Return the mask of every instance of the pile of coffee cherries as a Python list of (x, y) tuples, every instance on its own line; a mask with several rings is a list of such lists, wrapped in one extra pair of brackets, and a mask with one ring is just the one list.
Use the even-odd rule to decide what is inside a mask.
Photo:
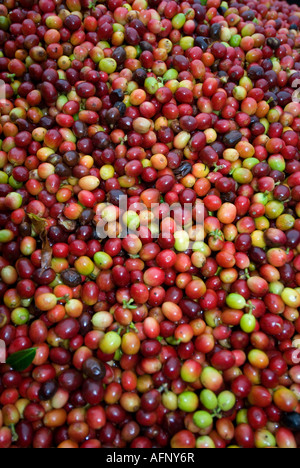
[(300, 7), (275, 0), (2, 0), (0, 6), (0, 345), (2, 363), (0, 367), (0, 448), (184, 448), (267, 447), (296, 448), (300, 446), (300, 117)]

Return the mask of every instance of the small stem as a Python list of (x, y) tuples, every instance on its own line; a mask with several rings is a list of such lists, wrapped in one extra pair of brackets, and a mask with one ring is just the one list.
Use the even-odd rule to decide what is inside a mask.
[(91, 9), (91, 10), (95, 11), (96, 7), (96, 2), (91, 2), (89, 5), (89, 9)]
[(14, 74), (9, 74), (8, 73), (7, 78), (11, 79), (12, 83), (14, 83), (16, 75)]
[(218, 230), (213, 231), (209, 234), (210, 236), (215, 238), (216, 239), (224, 240), (223, 239), (223, 234), (221, 230), (217, 229)]
[(121, 350), (122, 349), (118, 349), (118, 351), (117, 349), (114, 355), (114, 359), (115, 361), (119, 361), (121, 358), (123, 354)]
[(158, 388), (158, 392), (161, 393), (168, 391), (168, 384), (166, 383), (164, 384), (163, 384)]
[(126, 309), (133, 310), (137, 309), (137, 307), (134, 303), (134, 301), (135, 300), (131, 299), (127, 302), (126, 300), (123, 300), (123, 307)]
[(67, 293), (65, 296), (58, 298), (57, 297), (57, 301), (63, 301), (68, 302), (70, 298), (70, 297)]
[(245, 307), (245, 308), (249, 308), (249, 311), (247, 313), (250, 315), (252, 315), (255, 308), (255, 306), (251, 303), (253, 302), (249, 301), (248, 302)]
[(174, 346), (179, 345), (181, 342), (181, 340), (177, 339), (176, 341), (175, 337), (170, 337), (166, 338), (167, 343)]
[(214, 163), (214, 168), (215, 166), (214, 172), (218, 172), (218, 171), (226, 168), (226, 166), (224, 165), (217, 165), (217, 163)]
[(13, 424), (12, 423), (9, 427), (12, 433), (12, 442), (17, 442), (19, 438), (19, 437), (15, 430), (15, 425)]
[(125, 138), (120, 138), (119, 141), (120, 144), (123, 145), (124, 145), (128, 138), (126, 134), (124, 137)]
[(128, 326), (130, 327), (128, 328), (134, 330), (137, 334), (138, 332), (138, 330), (133, 322)]
[(250, 277), (249, 270), (247, 267), (245, 270), (245, 275), (246, 279), (249, 279)]
[(220, 407), (218, 407), (213, 411), (212, 416), (218, 418), (218, 419), (222, 418), (222, 411)]

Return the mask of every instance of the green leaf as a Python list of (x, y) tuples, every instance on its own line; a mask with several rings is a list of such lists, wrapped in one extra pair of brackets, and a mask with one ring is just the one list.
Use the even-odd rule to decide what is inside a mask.
[(27, 369), (32, 363), (36, 355), (37, 349), (35, 348), (32, 348), (24, 350), (12, 354), (8, 357), (6, 362), (16, 371), (21, 372)]

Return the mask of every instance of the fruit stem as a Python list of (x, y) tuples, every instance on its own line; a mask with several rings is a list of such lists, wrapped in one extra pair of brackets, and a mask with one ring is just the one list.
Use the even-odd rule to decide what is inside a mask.
[(96, 2), (90, 2), (88, 7), (90, 7), (88, 8), (94, 11), (95, 11), (96, 7)]
[(127, 140), (128, 138), (126, 134), (124, 137), (125, 138), (120, 138), (120, 140), (119, 140), (121, 145), (125, 145), (124, 144)]
[(174, 346), (178, 345), (182, 342), (180, 341), (182, 340), (178, 339), (176, 341), (175, 337), (170, 337), (166, 338), (167, 343)]
[(254, 312), (255, 307), (250, 300), (246, 305), (245, 308), (249, 308), (248, 314), (251, 315), (253, 315), (253, 310)]
[(9, 427), (12, 433), (12, 442), (17, 442), (19, 438), (19, 437), (15, 430), (15, 425), (13, 424), (12, 423)]
[(223, 235), (221, 230), (217, 229), (213, 231), (210, 234), (211, 237), (214, 237), (214, 239), (217, 239), (222, 240), (223, 239)]
[(137, 309), (137, 307), (134, 303), (134, 301), (135, 300), (131, 299), (127, 302), (126, 300), (123, 300), (123, 307), (126, 309), (132, 310)]
[(158, 388), (158, 392), (161, 393), (168, 391), (168, 384), (166, 383), (164, 384), (163, 384)]
[(214, 168), (215, 166), (214, 172), (218, 172), (218, 171), (226, 168), (226, 166), (224, 165), (219, 165), (216, 163), (214, 163)]
[(137, 334), (138, 332), (138, 330), (133, 322), (128, 326), (130, 327), (128, 328), (134, 330)]
[(246, 279), (250, 279), (249, 269), (247, 267), (245, 270), (245, 277)]
[(62, 297), (57, 298), (57, 301), (64, 301), (68, 302), (70, 298), (69, 294), (67, 294)]
[(14, 83), (16, 75), (14, 74), (9, 74), (8, 73), (7, 78), (11, 79), (12, 83)]

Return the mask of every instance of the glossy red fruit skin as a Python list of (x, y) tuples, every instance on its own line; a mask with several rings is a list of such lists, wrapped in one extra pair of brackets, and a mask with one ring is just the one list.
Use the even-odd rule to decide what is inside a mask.
[(251, 390), (252, 385), (250, 380), (245, 376), (238, 376), (232, 383), (231, 387), (234, 394), (239, 398), (247, 398)]
[(189, 431), (185, 431), (183, 430), (184, 431), (179, 432), (172, 438), (171, 443), (172, 448), (194, 448), (195, 446), (195, 438), (193, 434)]
[(247, 417), (250, 425), (253, 430), (257, 430), (262, 428), (266, 426), (268, 419), (266, 413), (260, 408), (254, 407), (253, 405), (248, 411)]
[(254, 433), (249, 424), (240, 424), (235, 430), (235, 438), (238, 446), (242, 447), (243, 448), (254, 448)]
[(223, 371), (229, 369), (234, 366), (236, 360), (233, 354), (229, 351), (223, 350), (225, 351), (220, 351), (214, 354), (211, 360), (211, 363), (213, 367), (221, 371)]
[(253, 386), (248, 396), (248, 399), (251, 405), (254, 405), (259, 407), (262, 408), (268, 407), (272, 402), (272, 397), (268, 390), (261, 386)]
[(9, 428), (5, 427), (2, 427), (0, 430), (0, 447), (3, 448), (8, 448), (11, 446), (12, 440), (12, 434)]
[[(105, 4), (91, 5), (89, 0), (60, 2), (51, 0), (5, 0), (0, 6), (0, 79), (4, 81), (6, 99), (0, 101), (1, 175), (0, 194), (0, 236), (10, 240), (0, 244), (0, 334), (9, 354), (37, 346), (35, 361), (22, 373), (4, 365), (0, 368), (0, 447), (161, 448), (190, 448), (207, 443), (223, 449), (228, 445), (254, 448), (262, 428), (272, 431), (279, 447), (300, 445), (300, 438), (281, 426), (285, 411), (298, 410), (296, 399), (300, 380), (294, 341), (300, 331), (297, 308), (287, 307), (282, 297), (268, 290), (300, 287), (300, 256), (297, 251), (300, 235), (299, 105), (292, 94), (299, 76), (299, 22), (297, 7), (270, 0), (268, 4), (253, 2), (226, 11), (219, 0), (195, 3), (151, 0), (148, 5), (136, 0), (129, 13), (122, 0), (108, 0)], [(209, 365), (220, 372), (220, 391), (231, 390), (236, 397), (235, 407), (204, 432), (195, 428), (192, 414), (166, 408), (163, 403), (189, 390), (197, 395), (203, 390), (199, 371)], [(112, 204), (107, 216), (115, 214), (120, 222), (126, 210), (132, 210), (142, 201), (147, 209), (156, 202), (155, 219), (167, 225), (170, 204), (177, 204), (176, 214), (187, 226), (193, 246), (182, 253), (176, 250), (175, 222), (165, 238), (158, 228), (150, 231), (143, 207), (137, 235), (119, 236), (119, 226), (105, 226), (112, 239), (98, 239), (95, 229), (106, 203)], [(104, 251), (112, 260), (110, 268), (94, 268), (87, 277), (75, 274), (83, 255), (93, 261), (95, 254)], [(203, 200), (205, 237), (197, 248), (192, 227)], [(84, 363), (92, 355), (103, 363), (105, 375), (101, 382), (92, 378)], [(104, 354), (99, 346), (106, 332), (122, 344), (111, 354)], [(227, 308), (227, 294), (240, 294), (247, 303), (243, 311)], [(256, 320), (254, 332), (245, 333), (240, 322), (244, 313), (252, 313)], [(51, 311), (39, 310), (40, 294), (56, 294)], [(2, 421), (11, 409), (4, 406), (16, 406), (22, 418), (12, 426)], [(98, 330), (92, 317), (101, 312), (110, 325)], [(63, 285), (65, 268), (72, 270), (75, 284)], [(235, 36), (226, 42), (226, 25), (242, 38), (238, 48)], [(247, 410), (248, 424), (235, 424), (240, 410)], [(139, 347), (137, 354), (129, 354), (128, 335)], [(128, 195), (127, 208), (120, 207), (121, 194)], [(30, 316), (27, 322), (20, 309), (25, 304)], [(192, 214), (182, 210), (186, 203), (193, 205)], [(30, 402), (23, 411), (21, 399)], [(193, 383), (183, 381), (197, 374)], [(179, 13), (184, 24), (178, 30)], [(231, 434), (221, 439), (221, 430)], [(211, 439), (197, 439), (205, 433)]]
[(273, 314), (265, 314), (262, 318), (260, 322), (261, 327), (263, 331), (270, 335), (277, 336), (275, 335), (280, 335), (283, 329), (283, 321), (280, 316), (276, 316)]

